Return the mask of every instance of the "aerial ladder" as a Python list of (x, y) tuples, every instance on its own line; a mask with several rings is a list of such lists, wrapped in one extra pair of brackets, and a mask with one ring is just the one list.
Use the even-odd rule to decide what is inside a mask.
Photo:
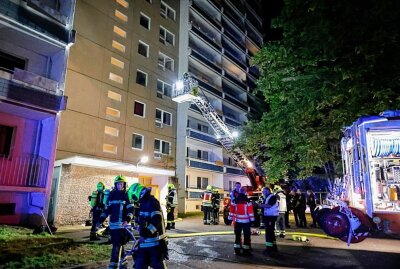
[(190, 73), (184, 73), (183, 79), (174, 84), (173, 87), (172, 100), (178, 103), (191, 102), (197, 106), (203, 116), (215, 132), (216, 138), (227, 151), (240, 168), (242, 168), (246, 175), (249, 179), (254, 191), (259, 190), (265, 185), (265, 179), (257, 170), (253, 164), (240, 149), (234, 146), (234, 142), (235, 136), (220, 117), (205, 96), (200, 90), (197, 80), (191, 77)]

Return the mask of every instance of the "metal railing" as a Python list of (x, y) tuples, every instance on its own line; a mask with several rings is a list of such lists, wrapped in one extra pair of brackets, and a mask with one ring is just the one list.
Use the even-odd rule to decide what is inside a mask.
[(40, 156), (27, 154), (22, 156), (15, 156), (8, 158), (0, 156), (0, 185), (7, 186), (34, 187), (44, 188), (46, 186), (48, 171), (49, 164), (49, 160)]

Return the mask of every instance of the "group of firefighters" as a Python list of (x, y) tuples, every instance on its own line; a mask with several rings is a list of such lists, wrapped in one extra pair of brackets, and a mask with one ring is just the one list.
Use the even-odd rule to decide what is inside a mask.
[(203, 221), (204, 225), (208, 225), (213, 224), (218, 225), (219, 223), (219, 214), (221, 198), (220, 194), (218, 189), (214, 188), (210, 185), (208, 185), (205, 192), (203, 192), (201, 196), (202, 200), (202, 205), (201, 205), (203, 213)]
[(115, 177), (113, 187), (111, 191), (106, 189), (104, 183), (100, 182), (97, 185), (97, 190), (92, 192), (90, 199), (92, 218), (92, 225), (90, 235), (90, 240), (97, 240), (97, 230), (109, 216), (109, 231), (111, 239), (112, 247), (109, 269), (118, 269), (127, 268), (127, 262), (124, 249), (124, 245), (130, 240), (127, 229), (134, 221), (133, 225), (138, 227), (139, 233), (138, 248), (134, 255), (134, 268), (147, 268), (150, 266), (157, 269), (162, 268), (167, 268), (165, 261), (168, 257), (168, 251), (166, 237), (166, 229), (175, 229), (174, 209), (177, 204), (177, 198), (175, 186), (172, 184), (168, 184), (168, 193), (166, 197), (167, 217), (167, 224), (166, 228), (160, 203), (151, 193), (151, 189), (139, 183), (135, 183), (128, 187), (126, 177), (119, 175)]

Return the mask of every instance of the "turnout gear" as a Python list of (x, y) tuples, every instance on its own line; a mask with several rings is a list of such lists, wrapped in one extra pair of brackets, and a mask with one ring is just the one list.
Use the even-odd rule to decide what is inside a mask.
[(203, 219), (203, 223), (206, 225), (210, 225), (211, 223), (211, 215), (213, 207), (212, 206), (212, 192), (211, 190), (212, 188), (209, 184), (206, 191), (202, 193), (201, 198), (202, 196), (202, 209), (204, 214)]
[(281, 187), (277, 185), (278, 186), (275, 186), (274, 190), (276, 190), (275, 195), (277, 196), (278, 200), (278, 212), (279, 210), (278, 216), (276, 221), (275, 234), (275, 235), (281, 237), (279, 238), (283, 238), (286, 236), (285, 225), (285, 216), (287, 209), (286, 196), (283, 191)]
[[(232, 203), (230, 208), (229, 217), (228, 217), (232, 222), (234, 226), (235, 239), (234, 248), (235, 254), (240, 254), (240, 251), (243, 247), (243, 255), (250, 255), (251, 243), (251, 231), (250, 226), (252, 221), (253, 223), (255, 219), (254, 217), (253, 206), (252, 204), (244, 193), (240, 193), (236, 198), (234, 203)], [(241, 234), (243, 230), (243, 245), (241, 239)]]
[(263, 188), (263, 193), (264, 199), (262, 204), (260, 204), (260, 207), (264, 208), (264, 214), (263, 219), (264, 217), (265, 231), (265, 243), (266, 249), (263, 253), (266, 255), (271, 251), (277, 251), (277, 247), (275, 233), (275, 224), (277, 217), (279, 214), (279, 207), (277, 201), (277, 197), (271, 193), (268, 187)]
[(218, 190), (216, 190), (213, 192), (212, 199), (212, 223), (216, 225), (220, 224), (219, 223), (219, 213), (221, 197)]
[(105, 187), (104, 183), (100, 182), (96, 184), (96, 190), (92, 192), (91, 197), (90, 195), (91, 216), (92, 220), (90, 234), (90, 240), (92, 241), (99, 240), (98, 236), (97, 235), (97, 229), (98, 229), (96, 225), (99, 221), (102, 213), (105, 208), (104, 199), (105, 191)]
[(166, 229), (175, 229), (174, 211), (177, 204), (178, 204), (177, 193), (174, 185), (172, 184), (168, 184), (168, 193), (166, 197), (167, 220), (167, 225)]
[(139, 205), (139, 216), (138, 220), (140, 237), (138, 250), (134, 258), (135, 262), (134, 268), (138, 269), (151, 267), (157, 269), (167, 268), (166, 266), (165, 259), (168, 259), (168, 253), (167, 242), (164, 224), (164, 219), (159, 201), (154, 196), (150, 194), (151, 190), (150, 188), (146, 188), (142, 185), (137, 187), (141, 189), (141, 194), (138, 201)]
[[(121, 268), (126, 268), (126, 257), (123, 256), (124, 250), (124, 246), (126, 243), (126, 231), (124, 225), (128, 224), (132, 220), (134, 213), (134, 206), (130, 201), (127, 194), (126, 189), (119, 190), (116, 188), (110, 192), (106, 209), (104, 211), (101, 215), (100, 219), (100, 223), (104, 222), (104, 221), (109, 215), (109, 226), (112, 245), (111, 257), (110, 259), (109, 268)], [(115, 184), (119, 182), (124, 182), (126, 185), (126, 180), (124, 181), (124, 176), (117, 176), (115, 180)]]

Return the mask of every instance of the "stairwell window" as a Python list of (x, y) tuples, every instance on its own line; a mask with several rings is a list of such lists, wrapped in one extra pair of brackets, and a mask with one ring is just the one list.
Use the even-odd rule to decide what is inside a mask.
[(158, 61), (158, 65), (162, 70), (166, 70), (174, 71), (174, 60), (166, 55), (160, 52), (159, 51)]
[(171, 21), (175, 21), (176, 15), (176, 13), (174, 9), (173, 9), (165, 3), (166, 2), (161, 1), (161, 5), (160, 14), (163, 18), (167, 18), (173, 20)]
[(140, 15), (140, 25), (149, 30), (150, 30), (151, 19), (148, 16), (141, 12)]
[(138, 53), (147, 58), (149, 57), (149, 45), (148, 45), (145, 43), (139, 40), (138, 49)]
[[(154, 153), (157, 153), (165, 155), (170, 155), (171, 149), (171, 143), (167, 141), (164, 141), (159, 139), (155, 139), (154, 142)], [(156, 154), (155, 155), (156, 157)]]
[(160, 25), (159, 41), (162, 43), (166, 45), (174, 46), (175, 42), (175, 35), (173, 34), (165, 28), (161, 26)]

